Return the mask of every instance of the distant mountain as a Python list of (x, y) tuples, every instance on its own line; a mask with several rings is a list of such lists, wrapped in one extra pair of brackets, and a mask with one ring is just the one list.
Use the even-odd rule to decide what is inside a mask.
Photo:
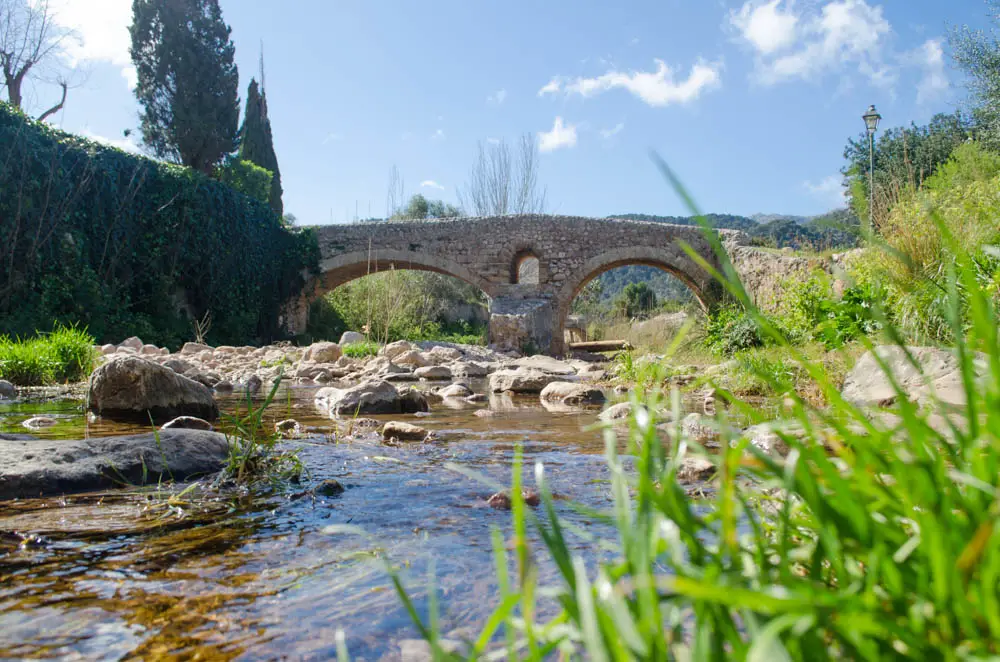
[(800, 224), (808, 221), (810, 217), (778, 214), (755, 214), (750, 216), (750, 218), (760, 224), (764, 224), (776, 221), (789, 220)]
[[(749, 217), (726, 214), (706, 214), (705, 218), (711, 227), (719, 229), (731, 229), (751, 232), (758, 224)], [(646, 214), (629, 213), (611, 216), (607, 218), (637, 221), (684, 225), (697, 225), (697, 220), (693, 217), (661, 216)]]

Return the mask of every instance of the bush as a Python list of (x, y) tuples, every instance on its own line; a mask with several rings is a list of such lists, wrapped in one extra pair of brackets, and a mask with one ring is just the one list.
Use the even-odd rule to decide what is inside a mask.
[(834, 296), (829, 278), (824, 274), (817, 274), (804, 281), (792, 280), (785, 283), (785, 295), (779, 307), (779, 315), (792, 340), (814, 340), (820, 342), (829, 349), (838, 348), (862, 336), (877, 332), (882, 326), (874, 315), (876, 307), (885, 301), (886, 294), (885, 287), (869, 282), (854, 285), (845, 289), (839, 299)]
[(207, 340), (213, 344), (245, 344), (280, 337), (279, 308), (303, 286), (302, 271), (318, 265), (318, 247), (310, 233), (290, 233), (270, 208), (190, 169), (158, 162), (68, 134), (31, 120), (6, 104), (0, 103), (0, 279), (0, 333), (21, 337), (56, 323), (86, 325), (99, 340), (116, 342), (129, 335), (140, 335), (148, 342), (175, 347), (191, 336), (190, 320), (211, 311), (213, 324)]
[(14, 340), (7, 336), (0, 336), (0, 378), (22, 386), (36, 386), (56, 383), (77, 382), (87, 379), (95, 366), (97, 355), (94, 345), (94, 339), (85, 332), (75, 328), (57, 327), (52, 333), (25, 340)]
[(727, 306), (719, 309), (709, 316), (706, 325), (706, 333), (705, 342), (707, 347), (717, 354), (728, 356), (741, 351), (765, 346), (766, 341), (756, 321), (742, 308), (738, 306)]

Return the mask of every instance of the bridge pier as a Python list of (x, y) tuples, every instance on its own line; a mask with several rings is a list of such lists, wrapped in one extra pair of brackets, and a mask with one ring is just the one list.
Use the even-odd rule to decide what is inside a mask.
[(543, 298), (527, 298), (498, 297), (490, 300), (489, 343), (502, 350), (514, 350), (528, 354), (543, 353), (553, 355), (563, 354), (563, 340), (557, 332), (556, 307), (552, 300)]

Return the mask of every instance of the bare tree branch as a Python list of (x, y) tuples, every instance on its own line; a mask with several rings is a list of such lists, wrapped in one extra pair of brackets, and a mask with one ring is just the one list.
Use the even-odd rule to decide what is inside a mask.
[(67, 88), (68, 84), (64, 81), (60, 83), (62, 94), (60, 101), (55, 105), (41, 114), (38, 119), (38, 121), (43, 121), (53, 114), (62, 109), (65, 103), (67, 95)]
[[(63, 28), (56, 23), (48, 0), (0, 0), (0, 73), (2, 77), (2, 88), (6, 90), (8, 101), (15, 107), (22, 108), (24, 102), (23, 87), (26, 80), (51, 81), (55, 76), (47, 78), (45, 73), (53, 74), (52, 69), (60, 69), (66, 66), (62, 58), (67, 41), (76, 38), (74, 31)], [(58, 84), (62, 89), (62, 97), (59, 103), (39, 118), (44, 119), (60, 109), (65, 105), (68, 83), (61, 76)]]
[(545, 190), (538, 186), (538, 150), (535, 136), (526, 133), (519, 139), (516, 155), (505, 140), (486, 146), (479, 142), (477, 157), (465, 186), (458, 191), (459, 204), (470, 213), (479, 216), (542, 213), (545, 207)]

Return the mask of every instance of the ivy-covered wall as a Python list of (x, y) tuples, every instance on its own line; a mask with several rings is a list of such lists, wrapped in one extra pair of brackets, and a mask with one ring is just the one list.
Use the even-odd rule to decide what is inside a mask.
[(127, 153), (35, 122), (4, 103), (0, 103), (0, 334), (23, 335), (51, 329), (54, 323), (85, 325), (101, 342), (116, 342), (135, 334), (145, 341), (173, 347), (192, 338), (191, 319), (211, 312), (212, 325), (206, 339), (216, 344), (244, 344), (271, 340), (284, 335), (279, 323), (280, 306), (303, 287), (302, 272), (318, 265), (318, 250), (313, 233), (287, 230), (271, 208), (197, 172)]

